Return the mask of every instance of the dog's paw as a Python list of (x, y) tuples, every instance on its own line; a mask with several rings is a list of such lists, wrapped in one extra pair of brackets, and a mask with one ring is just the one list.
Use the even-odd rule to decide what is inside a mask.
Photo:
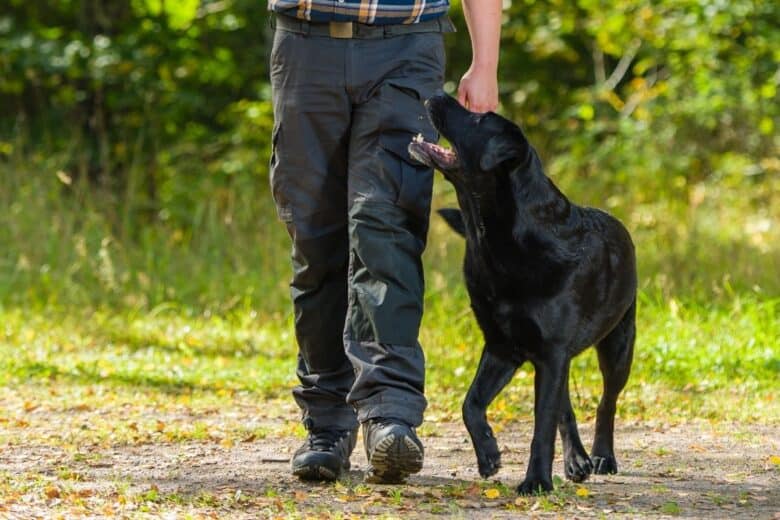
[(537, 495), (549, 492), (553, 490), (553, 485), (551, 480), (531, 477), (528, 477), (518, 486), (517, 491), (519, 495)]
[(593, 468), (593, 473), (602, 475), (607, 474), (614, 474), (618, 473), (617, 461), (613, 455), (604, 456), (592, 455)]
[(495, 453), (478, 459), (479, 474), (483, 478), (487, 478), (496, 474), (501, 466), (500, 452), (496, 451)]
[(487, 440), (479, 447), (475, 446), (480, 477), (487, 478), (497, 473), (501, 466), (501, 455), (496, 440), (490, 434), (490, 438)]
[(586, 480), (593, 471), (594, 467), (593, 463), (587, 455), (583, 453), (584, 454), (572, 454), (564, 459), (564, 471), (566, 479), (576, 482), (582, 482)]

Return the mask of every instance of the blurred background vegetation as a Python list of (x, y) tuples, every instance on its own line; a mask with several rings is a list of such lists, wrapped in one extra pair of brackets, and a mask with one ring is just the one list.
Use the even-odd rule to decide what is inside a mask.
[[(270, 33), (265, 1), (253, 0), (4, 0), (0, 18), (0, 306), (30, 308), (117, 308), (144, 311), (169, 305), (200, 315), (249, 308), (265, 315), (287, 314), (288, 241), (272, 210), (267, 167), (272, 119), (267, 67)], [(652, 299), (713, 303), (743, 295), (774, 302), (780, 294), (780, 155), (780, 103), (780, 3), (769, 0), (506, 0), (500, 65), (501, 111), (523, 125), (541, 152), (549, 174), (574, 201), (607, 209), (625, 221), (637, 243), (643, 292)], [(454, 294), (465, 307), (458, 267), (463, 246), (437, 223), (426, 256), (429, 296)], [(460, 32), (447, 36), (449, 92), (470, 62), (470, 47), (459, 4), (451, 12)], [(436, 205), (454, 204), (452, 189), (437, 178)]]

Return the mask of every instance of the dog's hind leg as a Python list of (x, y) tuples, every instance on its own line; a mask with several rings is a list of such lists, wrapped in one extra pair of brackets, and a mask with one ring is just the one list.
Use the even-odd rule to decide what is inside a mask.
[(500, 454), (497, 443), (486, 416), (486, 409), (501, 390), (509, 383), (518, 367), (522, 364), (495, 354), (490, 345), (486, 345), (482, 353), (476, 374), (469, 389), (462, 408), (464, 422), (469, 433), (476, 453), (480, 476), (486, 478), (496, 473), (500, 467)]
[(636, 302), (634, 301), (618, 324), (597, 346), (599, 365), (603, 378), (604, 393), (598, 406), (594, 440), (591, 456), (594, 466), (594, 474), (613, 474), (618, 472), (617, 462), (614, 453), (614, 420), (616, 409), (617, 398), (627, 382), (631, 367), (635, 337), (635, 324)]
[(587, 479), (593, 470), (593, 464), (582, 444), (578, 431), (576, 420), (571, 403), (569, 389), (569, 377), (566, 373), (566, 380), (561, 401), (561, 408), (558, 425), (563, 447), (564, 459), (564, 470), (566, 478), (575, 482), (581, 482)]

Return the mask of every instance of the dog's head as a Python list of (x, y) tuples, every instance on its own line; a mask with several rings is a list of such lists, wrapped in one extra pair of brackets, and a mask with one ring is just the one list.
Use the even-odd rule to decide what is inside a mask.
[(422, 163), (439, 170), (458, 188), (473, 189), (487, 184), (492, 185), (492, 177), (512, 170), (526, 163), (532, 153), (530, 145), (519, 127), (510, 121), (492, 112), (481, 114), (470, 112), (464, 108), (453, 98), (444, 94), (439, 94), (426, 101), (426, 105), (431, 121), (440, 134), (452, 144), (452, 149), (447, 149), (436, 144), (427, 142), (419, 136), (409, 145), (409, 152), (411, 156)]

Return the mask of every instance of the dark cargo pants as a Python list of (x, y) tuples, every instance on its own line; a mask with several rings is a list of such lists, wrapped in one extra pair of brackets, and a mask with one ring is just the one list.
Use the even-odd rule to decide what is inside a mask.
[(278, 213), (291, 235), (293, 274), (291, 289), (299, 349), (297, 374), (301, 383), (292, 391), (308, 429), (349, 428), (374, 417), (398, 418), (415, 427), (421, 423), (426, 403), (424, 396), (424, 356), (417, 338), (423, 309), (423, 278), (421, 255), (425, 246), (432, 190), (432, 171), (410, 159), (406, 146), (418, 132), (434, 142), (437, 137), (426, 116), (422, 102), (442, 86), (444, 61), (442, 33), (413, 33), (378, 39), (336, 39), (289, 32), (276, 28), (271, 57), (271, 74), (275, 120), (271, 166), (271, 186)]

